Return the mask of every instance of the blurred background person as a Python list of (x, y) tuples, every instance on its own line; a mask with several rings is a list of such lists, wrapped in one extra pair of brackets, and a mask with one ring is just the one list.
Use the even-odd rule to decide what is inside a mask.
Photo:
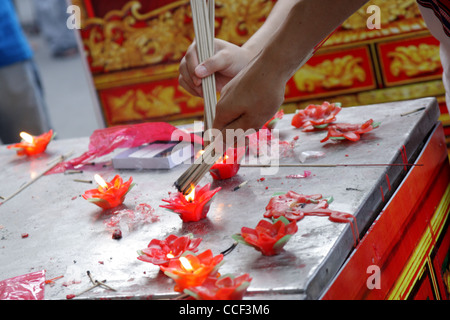
[(68, 5), (66, 0), (34, 0), (35, 11), (36, 17), (36, 21), (41, 33), (45, 38), (49, 46), (51, 54), (55, 57), (65, 57), (74, 55), (78, 53), (77, 41), (74, 30), (68, 29), (66, 23), (68, 18), (67, 9)]
[(38, 135), (51, 129), (50, 119), (47, 110), (43, 96), (43, 92), (37, 68), (33, 60), (33, 52), (22, 30), (17, 17), (12, 0), (2, 0), (0, 3), (0, 143), (8, 144), (20, 141), (19, 132), (25, 131), (33, 135)]

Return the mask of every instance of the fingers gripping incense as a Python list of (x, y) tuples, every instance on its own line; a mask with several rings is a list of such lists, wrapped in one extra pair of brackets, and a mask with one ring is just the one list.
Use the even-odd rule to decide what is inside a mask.
[[(215, 5), (213, 0), (200, 0), (190, 0), (198, 55), (201, 63), (214, 54), (214, 7)], [(223, 154), (225, 150), (232, 146), (228, 141), (224, 148), (216, 147), (219, 139), (215, 139), (214, 143), (206, 144), (205, 152), (184, 172), (174, 184), (179, 191), (186, 195), (190, 193), (195, 186), (212, 166)], [(202, 79), (202, 86), (205, 109), (204, 124), (204, 130), (207, 135), (212, 127), (215, 116), (215, 110), (217, 102), (217, 98), (214, 74)], [(328, 38), (329, 36), (314, 47), (311, 51), (300, 63), (299, 68), (305, 64), (322, 45)], [(246, 135), (238, 135), (237, 140), (242, 139)], [(204, 140), (210, 141), (209, 138)]]

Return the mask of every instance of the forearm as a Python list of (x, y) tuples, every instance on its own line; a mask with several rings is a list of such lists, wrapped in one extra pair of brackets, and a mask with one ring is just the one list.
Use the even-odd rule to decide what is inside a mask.
[(282, 23), (285, 20), (288, 13), (298, 1), (296, 0), (277, 0), (270, 13), (263, 24), (242, 46), (244, 48), (252, 52), (253, 56), (256, 56), (267, 43), (269, 39), (273, 36), (277, 29)]
[(260, 56), (257, 58), (263, 60), (265, 65), (278, 69), (273, 72), (279, 72), (286, 82), (298, 68), (301, 61), (311, 53), (315, 46), (319, 43), (343, 23), (346, 19), (368, 1), (366, 0), (289, 0), (281, 0), (279, 6), (275, 6), (273, 14), (269, 15), (268, 19), (261, 29), (261, 33), (256, 33), (254, 38), (249, 40), (251, 46), (257, 46), (253, 43), (260, 41)]

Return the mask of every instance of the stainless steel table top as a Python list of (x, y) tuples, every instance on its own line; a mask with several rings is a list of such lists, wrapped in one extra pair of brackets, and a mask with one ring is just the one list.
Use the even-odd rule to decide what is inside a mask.
[[(48, 279), (64, 275), (56, 284), (45, 288), (45, 299), (65, 299), (67, 294), (75, 294), (90, 286), (87, 270), (98, 280), (105, 280), (116, 292), (98, 288), (79, 296), (84, 299), (113, 298), (157, 299), (178, 296), (173, 290), (174, 282), (162, 273), (157, 266), (137, 260), (137, 250), (145, 248), (152, 238), (162, 239), (171, 234), (182, 235), (190, 233), (203, 239), (198, 252), (210, 249), (217, 254), (234, 244), (231, 235), (240, 232), (241, 226), (254, 227), (263, 217), (265, 207), (274, 193), (292, 190), (304, 194), (320, 194), (335, 198), (329, 208), (350, 213), (356, 216), (359, 230), (364, 233), (405, 175), (404, 168), (399, 166), (298, 168), (279, 168), (277, 175), (264, 175), (260, 168), (241, 168), (237, 176), (223, 181), (213, 181), (208, 173), (199, 184), (212, 183), (212, 187), (222, 186), (222, 190), (214, 198), (207, 218), (198, 222), (183, 223), (178, 215), (159, 207), (169, 191), (174, 192), (173, 183), (188, 166), (182, 165), (170, 170), (115, 170), (110, 166), (103, 166), (112, 158), (112, 154), (100, 158), (97, 165), (85, 166), (82, 174), (55, 174), (43, 176), (0, 207), (0, 280), (44, 269)], [(221, 274), (231, 273), (237, 275), (248, 273), (253, 278), (246, 298), (277, 299), (318, 299), (353, 249), (353, 238), (350, 225), (330, 222), (326, 217), (306, 217), (298, 222), (299, 230), (289, 241), (280, 255), (267, 257), (250, 247), (240, 244), (225, 258), (220, 270)], [(345, 108), (338, 114), (338, 122), (360, 123), (371, 118), (382, 124), (378, 129), (366, 134), (357, 142), (320, 143), (326, 132), (304, 133), (290, 125), (292, 115), (286, 115), (277, 125), (281, 140), (292, 141), (293, 137), (299, 136), (292, 156), (281, 159), (281, 163), (300, 163), (298, 158), (302, 151), (322, 151), (326, 156), (304, 162), (316, 164), (402, 163), (402, 150), (406, 151), (409, 161), (420, 151), (421, 145), (437, 122), (439, 111), (435, 98), (357, 107)], [(119, 173), (125, 180), (132, 176), (136, 185), (128, 194), (122, 209), (134, 209), (136, 205), (143, 203), (152, 205), (159, 221), (141, 224), (130, 230), (122, 225), (123, 238), (115, 241), (103, 222), (112, 216), (80, 197), (85, 191), (96, 186), (74, 181), (78, 179), (92, 180), (94, 173), (100, 173), (107, 180)], [(14, 151), (1, 147), (0, 195), (6, 197), (45, 169), (51, 159), (71, 151), (77, 156), (88, 150), (88, 137), (73, 139), (52, 141), (44, 155), (33, 159), (18, 157)], [(288, 175), (302, 173), (310, 169), (312, 176), (302, 179), (286, 179)], [(234, 187), (245, 181), (249, 181), (240, 190), (233, 191)], [(386, 174), (390, 180), (391, 192), (387, 185)], [(75, 284), (65, 283), (75, 279)], [(24, 232), (29, 236), (22, 238)]]

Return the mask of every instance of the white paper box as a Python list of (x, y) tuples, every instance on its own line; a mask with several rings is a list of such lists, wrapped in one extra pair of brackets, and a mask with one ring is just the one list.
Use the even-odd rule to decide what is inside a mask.
[(128, 149), (117, 155), (112, 160), (114, 169), (170, 169), (193, 157), (193, 145), (189, 142), (155, 142), (148, 145)]

